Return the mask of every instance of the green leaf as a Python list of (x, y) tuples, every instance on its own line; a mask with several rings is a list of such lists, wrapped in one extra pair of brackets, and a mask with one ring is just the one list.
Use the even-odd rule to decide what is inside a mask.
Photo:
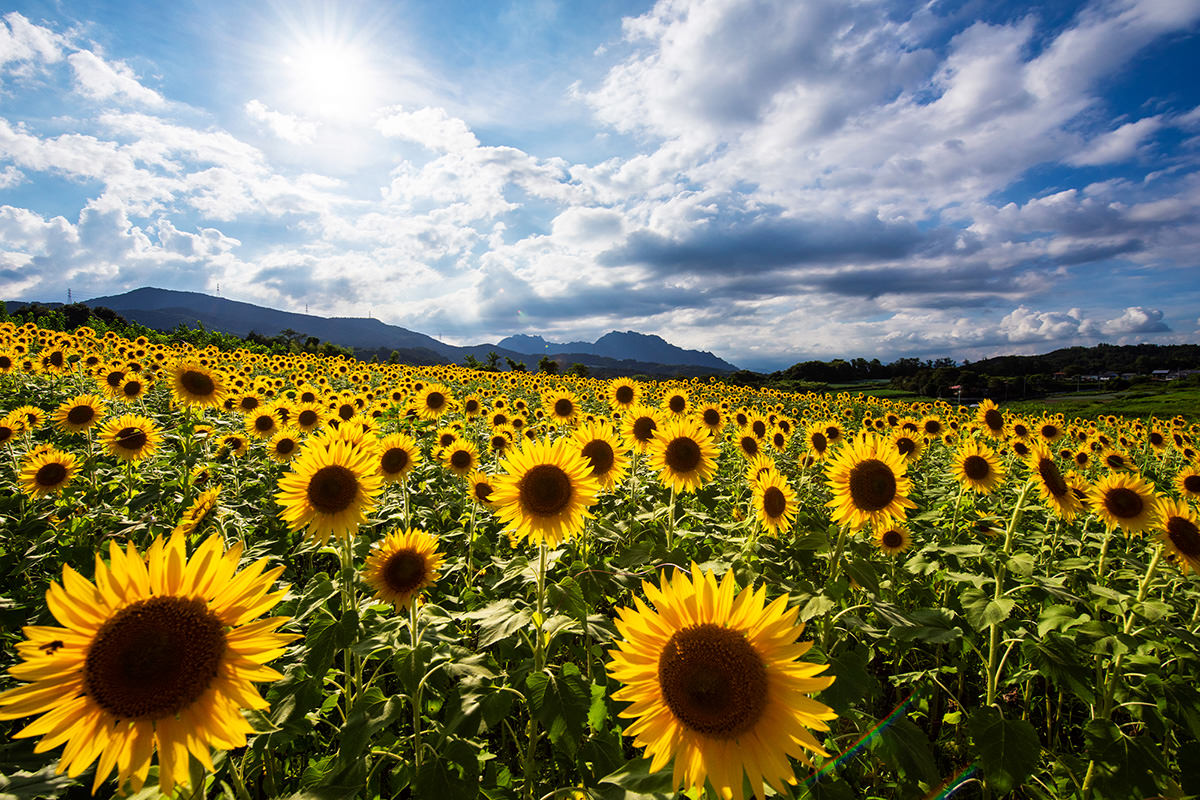
[(558, 612), (582, 621), (586, 615), (588, 610), (581, 587), (572, 577), (566, 576), (560, 580), (549, 583), (546, 587), (546, 596), (551, 607)]
[(329, 616), (319, 616), (310, 624), (305, 637), (307, 648), (304, 655), (304, 663), (310, 675), (318, 680), (322, 679), (332, 664), (337, 647), (337, 620)]
[(533, 715), (544, 725), (551, 740), (556, 744), (563, 743), (572, 754), (581, 738), (591, 702), (590, 687), (581, 674), (577, 665), (567, 662), (557, 673), (551, 668), (530, 674), (525, 681), (529, 692), (527, 696)]
[(56, 774), (57, 761), (36, 772), (31, 772), (20, 770), (8, 775), (0, 774), (0, 800), (19, 800), (56, 797), (69, 786), (77, 784), (76, 780), (64, 774)]
[(1005, 719), (999, 710), (993, 707), (983, 707), (971, 712), (968, 721), (968, 730), (972, 738), (987, 785), (1001, 794), (1007, 793), (1023, 784), (1033, 772), (1040, 760), (1041, 749), (1036, 730), (1026, 721)]
[(828, 613), (836, 607), (836, 601), (826, 594), (822, 594), (811, 597), (801, 610), (799, 616), (800, 621), (806, 622), (815, 617), (824, 615)]
[(1072, 605), (1054, 604), (1043, 609), (1039, 617), (1038, 626), (1038, 636), (1044, 638), (1051, 631), (1066, 631), (1073, 627), (1090, 620), (1088, 615), (1078, 613)]
[(651, 759), (634, 759), (616, 771), (600, 779), (598, 790), (603, 800), (668, 800), (677, 796), (672, 783), (672, 771), (670, 767), (663, 768), (654, 773), (648, 773)]
[(875, 595), (879, 595), (879, 584), (878, 577), (874, 568), (868, 561), (860, 558), (855, 558), (846, 563), (846, 570), (848, 575), (860, 586)]
[(962, 628), (954, 624), (954, 618), (943, 609), (921, 608), (910, 613), (908, 626), (894, 626), (889, 633), (902, 641), (915, 639), (933, 644), (947, 643), (958, 640), (963, 634)]
[(508, 637), (518, 630), (529, 626), (533, 619), (533, 613), (527, 608), (518, 608), (512, 600), (505, 599), (494, 602), (483, 608), (465, 615), (469, 619), (473, 620), (479, 625), (479, 648), (485, 648)]
[(829, 704), (841, 717), (849, 717), (852, 708), (869, 709), (873, 700), (880, 695), (879, 680), (867, 670), (869, 658), (866, 650), (857, 648), (843, 651), (830, 656), (830, 669), (822, 674), (831, 674), (836, 676), (835, 682), (820, 692), (819, 698), (821, 702)]
[(1167, 767), (1158, 755), (1153, 744), (1145, 742), (1143, 736), (1136, 739), (1127, 736), (1109, 720), (1093, 720), (1084, 727), (1085, 749), (1089, 757), (1095, 760), (1098, 774), (1096, 786), (1101, 796), (1110, 798), (1137, 797), (1152, 797), (1162, 795), (1161, 789), (1155, 776), (1168, 774)]
[(928, 738), (922, 729), (906, 716), (900, 716), (889, 724), (880, 729), (880, 734), (872, 744), (872, 748), (886, 764), (907, 781), (914, 783), (920, 781), (930, 784), (937, 783), (939, 775)]
[(970, 624), (977, 630), (981, 631), (987, 629), (990, 625), (999, 623), (1007, 619), (1015, 605), (1015, 601), (1010, 598), (1002, 597), (998, 598), (990, 597), (979, 590), (971, 589), (963, 591), (961, 598), (964, 612)]
[(604, 685), (592, 683), (590, 688), (591, 694), (591, 703), (589, 707), (587, 716), (589, 727), (594, 731), (601, 731), (608, 718), (607, 691)]
[(329, 577), (326, 573), (320, 572), (309, 578), (306, 584), (304, 592), (297, 603), (295, 611), (291, 615), (294, 621), (304, 620), (318, 607), (335, 594), (336, 590)]
[(1060, 688), (1075, 693), (1086, 702), (1091, 703), (1095, 700), (1093, 685), (1094, 678), (1092, 669), (1077, 659), (1078, 647), (1073, 640), (1060, 634), (1049, 632), (1042, 642), (1027, 643), (1024, 650), (1034, 668)]
[(1033, 557), (1028, 553), (1019, 553), (1010, 557), (1006, 564), (1006, 566), (1009, 571), (1027, 578), (1032, 577), (1035, 569), (1035, 562)]

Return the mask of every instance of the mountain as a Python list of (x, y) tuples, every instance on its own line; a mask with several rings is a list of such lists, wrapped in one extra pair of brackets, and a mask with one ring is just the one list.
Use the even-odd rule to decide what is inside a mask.
[[(464, 363), (468, 355), (485, 362), (490, 352), (496, 352), (504, 366), (508, 357), (535, 372), (540, 359), (548, 353), (563, 371), (573, 363), (584, 363), (597, 378), (621, 375), (682, 376), (692, 377), (737, 369), (710, 354), (678, 348), (657, 337), (628, 332), (607, 334), (594, 344), (574, 342), (568, 352), (549, 353), (545, 348), (532, 349), (541, 337), (508, 337), (521, 343), (523, 349), (487, 343), (462, 347), (446, 344), (431, 336), (368, 318), (325, 317), (282, 311), (200, 293), (144, 287), (119, 295), (97, 297), (84, 302), (91, 307), (106, 307), (131, 320), (158, 330), (169, 331), (181, 324), (193, 328), (198, 322), (211, 329), (245, 337), (250, 331), (270, 337), (287, 330), (354, 349), (358, 355), (368, 357), (376, 353), (385, 359), (395, 349), (406, 364)], [(622, 339), (637, 345), (625, 351), (620, 347)], [(587, 349), (576, 351), (575, 344)]]
[(734, 371), (738, 368), (708, 352), (685, 349), (673, 345), (656, 335), (650, 335), (629, 331), (622, 332), (612, 331), (599, 338), (595, 343), (577, 341), (562, 343), (547, 342), (542, 336), (521, 334), (507, 337), (499, 342), (497, 346), (531, 355), (586, 354), (621, 359), (631, 358), (642, 361), (667, 364), (682, 364), (707, 368), (716, 371)]

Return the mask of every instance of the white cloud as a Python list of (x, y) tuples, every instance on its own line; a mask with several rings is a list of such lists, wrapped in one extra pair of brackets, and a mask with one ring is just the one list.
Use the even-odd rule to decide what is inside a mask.
[(62, 50), (66, 43), (63, 37), (47, 28), (33, 24), (19, 12), (10, 12), (4, 16), (4, 24), (0, 24), (0, 66), (20, 76), (29, 74), (35, 64), (54, 63), (62, 59)]
[(136, 75), (128, 66), (120, 62), (108, 62), (88, 50), (80, 50), (68, 56), (67, 60), (74, 72), (77, 90), (82, 94), (94, 100), (122, 100), (153, 107), (165, 106), (165, 100), (159, 93), (141, 84)]
[(384, 109), (375, 127), (383, 136), (400, 138), (415, 142), (433, 151), (447, 153), (467, 151), (479, 146), (478, 140), (464, 121), (450, 116), (441, 108), (422, 108), (407, 112), (400, 106)]
[(1164, 125), (1161, 117), (1155, 116), (1124, 124), (1115, 130), (1095, 137), (1082, 152), (1068, 157), (1066, 162), (1079, 166), (1094, 166), (1121, 162), (1136, 156), (1142, 143)]
[(0, 172), (0, 189), (4, 189), (11, 188), (20, 184), (26, 180), (24, 174), (11, 165), (3, 168)]
[(247, 102), (243, 108), (250, 118), (267, 126), (275, 136), (294, 144), (309, 144), (315, 139), (318, 129), (318, 124), (309, 120), (305, 120), (293, 115), (271, 110), (263, 103), (256, 98)]

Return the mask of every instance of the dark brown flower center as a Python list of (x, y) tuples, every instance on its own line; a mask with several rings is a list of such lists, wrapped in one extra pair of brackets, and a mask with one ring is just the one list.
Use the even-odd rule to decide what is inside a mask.
[(911, 438), (903, 437), (898, 439), (896, 445), (898, 453), (903, 456), (908, 456), (916, 450), (916, 443)]
[(283, 455), (287, 455), (291, 453), (296, 449), (297, 445), (296, 440), (289, 438), (284, 438), (276, 442), (275, 449), (276, 453)]
[(474, 414), (478, 412), (480, 408), (479, 400), (474, 399), (469, 399), (464, 404), (464, 411), (469, 414)]
[(205, 692), (216, 677), (226, 648), (224, 626), (202, 600), (163, 595), (139, 601), (119, 611), (100, 627), (88, 649), (84, 666), (84, 692), (101, 708), (119, 720), (152, 720), (172, 717), (187, 708)]
[(1200, 494), (1200, 474), (1189, 474), (1184, 477), (1182, 484), (1185, 491), (1192, 494)]
[(343, 420), (348, 420), (353, 417), (357, 410), (354, 404), (348, 403), (339, 404), (337, 411), (338, 416)]
[(881, 541), (884, 547), (890, 550), (894, 550), (900, 548), (904, 542), (903, 534), (893, 528), (885, 532), (881, 537)]
[(493, 492), (493, 488), (487, 481), (478, 481), (473, 488), (475, 498), (482, 502), (486, 502), (490, 497)]
[(186, 370), (179, 377), (180, 386), (189, 394), (197, 397), (206, 398), (214, 394), (216, 389), (215, 383), (211, 377), (203, 372), (196, 370)]
[(828, 448), (828, 441), (824, 434), (815, 431), (810, 438), (811, 448), (819, 453), (823, 453)]
[(1106, 492), (1103, 499), (1106, 510), (1113, 516), (1119, 519), (1126, 520), (1137, 518), (1143, 511), (1145, 506), (1143, 498), (1134, 490), (1124, 487), (1115, 487)]
[(1047, 424), (1042, 426), (1040, 431), (1043, 438), (1049, 440), (1053, 440), (1059, 436), (1059, 428), (1056, 426), (1051, 424)]
[(518, 485), (518, 494), (521, 505), (524, 510), (537, 516), (548, 517), (557, 515), (567, 508), (573, 495), (573, 486), (570, 478), (560, 467), (550, 464), (540, 464), (530, 469), (522, 478)]
[(382, 472), (392, 475), (402, 472), (408, 465), (410, 461), (408, 452), (404, 448), (395, 447), (387, 450), (382, 456), (380, 461)]
[(700, 445), (693, 438), (686, 436), (674, 438), (667, 446), (664, 455), (664, 460), (666, 464), (674, 473), (685, 474), (693, 472), (700, 466), (702, 459), (702, 453)]
[(941, 423), (937, 420), (926, 420), (923, 424), (923, 429), (926, 434), (932, 436), (936, 436), (940, 434), (942, 428)]
[(786, 509), (786, 498), (783, 492), (777, 486), (770, 486), (764, 491), (763, 498), (763, 509), (766, 515), (772, 519), (777, 519), (783, 516)]
[(457, 437), (454, 433), (446, 432), (440, 435), (438, 442), (439, 447), (448, 447), (456, 441)]
[(693, 732), (719, 739), (734, 739), (753, 728), (766, 709), (768, 689), (767, 671), (763, 659), (742, 633), (710, 623), (685, 628), (674, 633), (663, 649), (658, 662), (658, 679), (664, 700), (676, 719)]
[(719, 412), (717, 409), (709, 408), (703, 411), (703, 418), (704, 424), (710, 427), (715, 427), (719, 425), (721, 421), (721, 417)]
[(41, 487), (54, 487), (61, 483), (67, 476), (67, 469), (62, 463), (56, 462), (48, 462), (40, 467), (35, 474), (34, 479), (36, 484)]
[(739, 445), (743, 452), (750, 456), (753, 456), (757, 454), (759, 449), (757, 439), (750, 435), (740, 437)]
[(632, 387), (627, 385), (620, 385), (615, 392), (615, 398), (618, 403), (623, 405), (627, 405), (633, 402), (634, 396), (634, 391)]
[(1124, 457), (1117, 453), (1111, 453), (1105, 457), (1105, 462), (1108, 467), (1112, 469), (1123, 469), (1127, 466)]
[(424, 555), (411, 549), (402, 549), (391, 555), (383, 569), (382, 577), (388, 588), (399, 594), (409, 594), (421, 588), (426, 582), (429, 571), (427, 560)]
[(435, 411), (439, 410), (446, 404), (446, 398), (443, 393), (436, 391), (431, 391), (427, 396), (425, 404), (428, 409)]
[(859, 511), (874, 512), (885, 508), (896, 498), (897, 486), (896, 476), (887, 464), (877, 459), (867, 459), (851, 469), (849, 476), (849, 489), (853, 504)]
[(257, 432), (267, 432), (276, 427), (275, 419), (270, 415), (261, 415), (255, 418), (254, 425)]
[(89, 423), (95, 419), (96, 413), (95, 409), (89, 405), (78, 405), (71, 408), (66, 415), (67, 422), (72, 425), (84, 425)]
[(123, 394), (129, 397), (136, 397), (142, 393), (143, 385), (140, 381), (134, 380), (130, 380), (125, 383), (122, 388)]
[(311, 409), (303, 409), (297, 416), (297, 423), (303, 427), (310, 427), (316, 425), (319, 420), (319, 416), (317, 412)]
[(554, 404), (554, 414), (561, 418), (569, 418), (574, 414), (575, 410), (572, 401), (566, 398), (559, 398)]
[(592, 465), (592, 475), (598, 477), (606, 475), (612, 469), (615, 462), (615, 454), (611, 445), (603, 439), (595, 439), (585, 444), (582, 450), (582, 455), (590, 460)]
[(989, 463), (984, 457), (972, 454), (965, 458), (962, 463), (962, 468), (964, 473), (969, 480), (977, 481), (981, 481), (986, 479), (990, 476), (992, 471)]
[(144, 431), (136, 427), (128, 427), (120, 430), (117, 434), (114, 440), (115, 444), (122, 449), (134, 452), (140, 452), (148, 441), (148, 436)]
[(1176, 516), (1170, 516), (1167, 520), (1165, 528), (1168, 536), (1177, 551), (1191, 561), (1200, 558), (1200, 531), (1195, 523), (1184, 517)]
[(310, 503), (319, 513), (336, 514), (350, 507), (358, 493), (359, 485), (357, 476), (349, 468), (339, 465), (330, 465), (320, 469), (311, 477), (307, 490), (307, 496)]
[(766, 424), (761, 420), (755, 420), (751, 425), (751, 429), (755, 436), (760, 439), (766, 435)]
[(260, 404), (259, 400), (256, 396), (250, 395), (246, 395), (241, 398), (238, 404), (241, 411), (246, 412), (252, 411), (258, 408)]
[(836, 426), (828, 426), (825, 430), (825, 435), (828, 440), (832, 442), (841, 438), (841, 430)]
[(460, 470), (464, 470), (470, 467), (472, 463), (471, 453), (463, 449), (458, 449), (451, 454), (450, 463), (453, 468)]
[(650, 416), (643, 416), (635, 420), (632, 427), (634, 438), (641, 442), (647, 442), (653, 438), (653, 434), (657, 427), (655, 421)]
[(984, 414), (984, 424), (992, 431), (999, 431), (1003, 430), (1003, 417), (1000, 411), (996, 409), (989, 409)]
[(1045, 458), (1039, 460), (1037, 467), (1040, 476), (1047, 490), (1055, 497), (1063, 497), (1069, 490), (1068, 486), (1057, 467), (1052, 460)]
[(687, 402), (685, 398), (681, 395), (676, 394), (671, 396), (668, 402), (668, 407), (670, 411), (676, 414), (681, 414), (686, 407)]
[(121, 385), (125, 377), (125, 372), (121, 370), (115, 370), (107, 373), (105, 377), (105, 381), (108, 386), (115, 389), (117, 387)]

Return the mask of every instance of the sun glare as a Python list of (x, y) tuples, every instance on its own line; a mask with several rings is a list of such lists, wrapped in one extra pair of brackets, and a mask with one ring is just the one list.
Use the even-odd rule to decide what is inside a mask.
[(351, 117), (370, 112), (374, 104), (377, 85), (374, 70), (363, 47), (348, 42), (306, 38), (294, 43), (282, 59), (294, 104), (311, 115)]

